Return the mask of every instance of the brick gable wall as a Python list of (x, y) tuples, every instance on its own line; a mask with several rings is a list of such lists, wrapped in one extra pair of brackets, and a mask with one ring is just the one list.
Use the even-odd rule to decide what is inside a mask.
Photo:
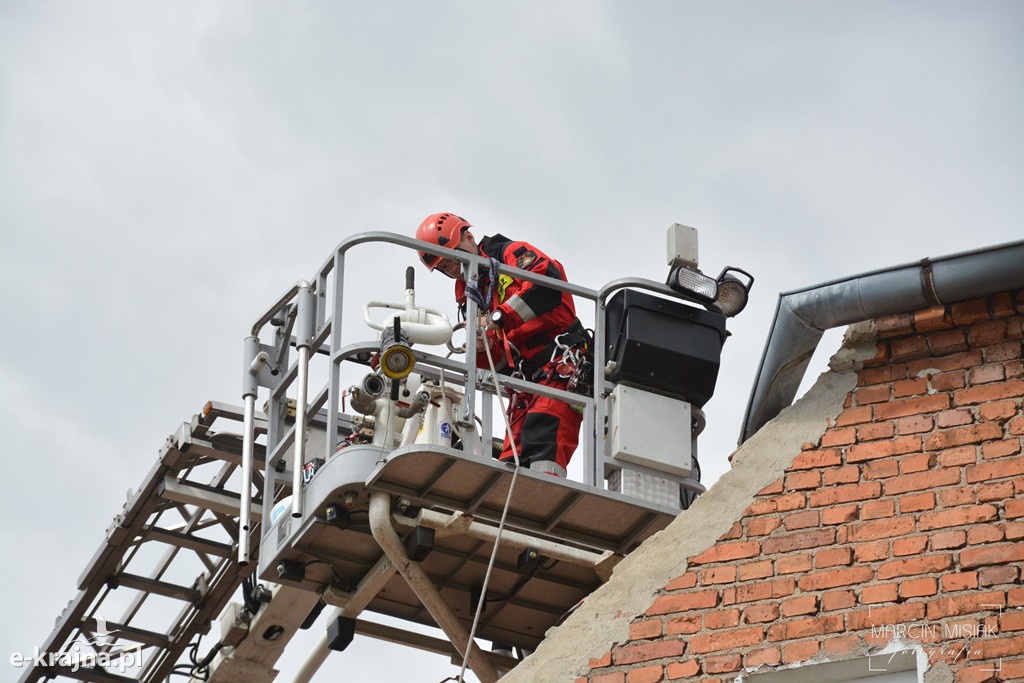
[[(991, 681), (1024, 679), (1024, 498), (1022, 320), (1024, 291), (879, 319), (877, 353), (860, 371), (843, 410), (816, 443), (806, 443), (780, 478), (760, 491), (733, 527), (712, 546), (688, 559), (685, 572), (665, 584), (643, 614), (630, 621), (629, 638), (590, 662), (589, 671), (578, 683), (650, 683), (667, 680), (730, 681), (745, 670), (847, 658), (886, 645), (894, 635), (883, 627), (915, 626), (932, 666), (924, 680)], [(969, 629), (985, 637), (954, 640), (942, 637), (941, 626)]]

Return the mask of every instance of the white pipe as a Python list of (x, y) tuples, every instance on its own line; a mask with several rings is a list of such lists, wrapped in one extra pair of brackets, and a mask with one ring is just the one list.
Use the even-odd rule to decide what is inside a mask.
[[(606, 579), (615, 563), (614, 554), (608, 551), (601, 553), (581, 549), (507, 529), (501, 532), (501, 541), (504, 545), (522, 549), (535, 548), (545, 557), (584, 567), (593, 568)], [(495, 542), (499, 536), (497, 527), (475, 521), (471, 516), (455, 513), (450, 515), (431, 510), (421, 510), (415, 519), (395, 514), (395, 520), (400, 524), (412, 527), (418, 525), (437, 530), (440, 536), (461, 534), (483, 541)]]
[[(371, 492), (369, 509), (369, 520), (372, 533), (378, 544), (393, 562), (396, 568), (416, 594), (435, 622), (452, 642), (458, 652), (467, 652), (469, 634), (442, 597), (439, 591), (419, 565), (408, 558), (403, 543), (392, 526), (390, 513), (391, 501), (390, 495), (382, 492)], [(468, 663), (482, 683), (495, 683), (499, 676), (492, 662), (476, 647), (469, 652)]]
[(255, 440), (254, 429), (255, 395), (249, 394), (244, 397), (244, 432), (241, 467), (242, 471), (239, 543), (239, 551), (238, 560), (241, 565), (247, 565), (250, 560), (251, 497), (254, 441)]
[(306, 418), (308, 386), (308, 367), (310, 350), (308, 346), (299, 346), (298, 351), (298, 367), (296, 409), (295, 436), (292, 493), (292, 517), (297, 518), (302, 517), (302, 486), (303, 468), (305, 464)]

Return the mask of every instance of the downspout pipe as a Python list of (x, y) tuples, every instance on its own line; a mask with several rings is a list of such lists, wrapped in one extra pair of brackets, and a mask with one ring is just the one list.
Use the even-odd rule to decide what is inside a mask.
[(776, 311), (752, 390), (739, 439), (741, 444), (792, 403), (815, 350), (825, 330), (891, 314), (915, 311), (927, 307), (952, 303), (1024, 287), (1024, 240), (938, 258), (925, 258), (918, 262), (829, 282), (810, 288), (780, 294)]

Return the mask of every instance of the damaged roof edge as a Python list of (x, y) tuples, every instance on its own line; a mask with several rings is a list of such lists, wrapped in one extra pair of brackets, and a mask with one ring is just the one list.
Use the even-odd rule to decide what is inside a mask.
[(910, 312), (931, 306), (951, 303), (1024, 287), (1024, 240), (938, 258), (926, 258), (916, 263), (885, 269), (826, 283), (810, 288), (780, 294), (776, 311), (752, 390), (739, 439), (741, 444), (792, 403), (815, 350), (825, 330), (896, 313)]

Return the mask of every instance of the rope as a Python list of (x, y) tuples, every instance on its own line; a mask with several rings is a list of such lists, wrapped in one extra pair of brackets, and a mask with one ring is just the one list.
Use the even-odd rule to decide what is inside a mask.
[[(458, 683), (463, 683), (469, 656), (474, 643), (474, 638), (481, 614), (485, 606), (487, 589), (506, 520), (520, 466), (518, 450), (514, 439), (510, 436), (509, 440), (511, 445), (515, 466), (499, 523), (495, 541), (489, 560), (477, 605), (467, 644), (458, 678)], [(490, 345), (485, 338), (484, 346), (496, 393), (507, 433), (511, 434), (511, 428), (501, 395), (501, 389), (491, 352)]]

